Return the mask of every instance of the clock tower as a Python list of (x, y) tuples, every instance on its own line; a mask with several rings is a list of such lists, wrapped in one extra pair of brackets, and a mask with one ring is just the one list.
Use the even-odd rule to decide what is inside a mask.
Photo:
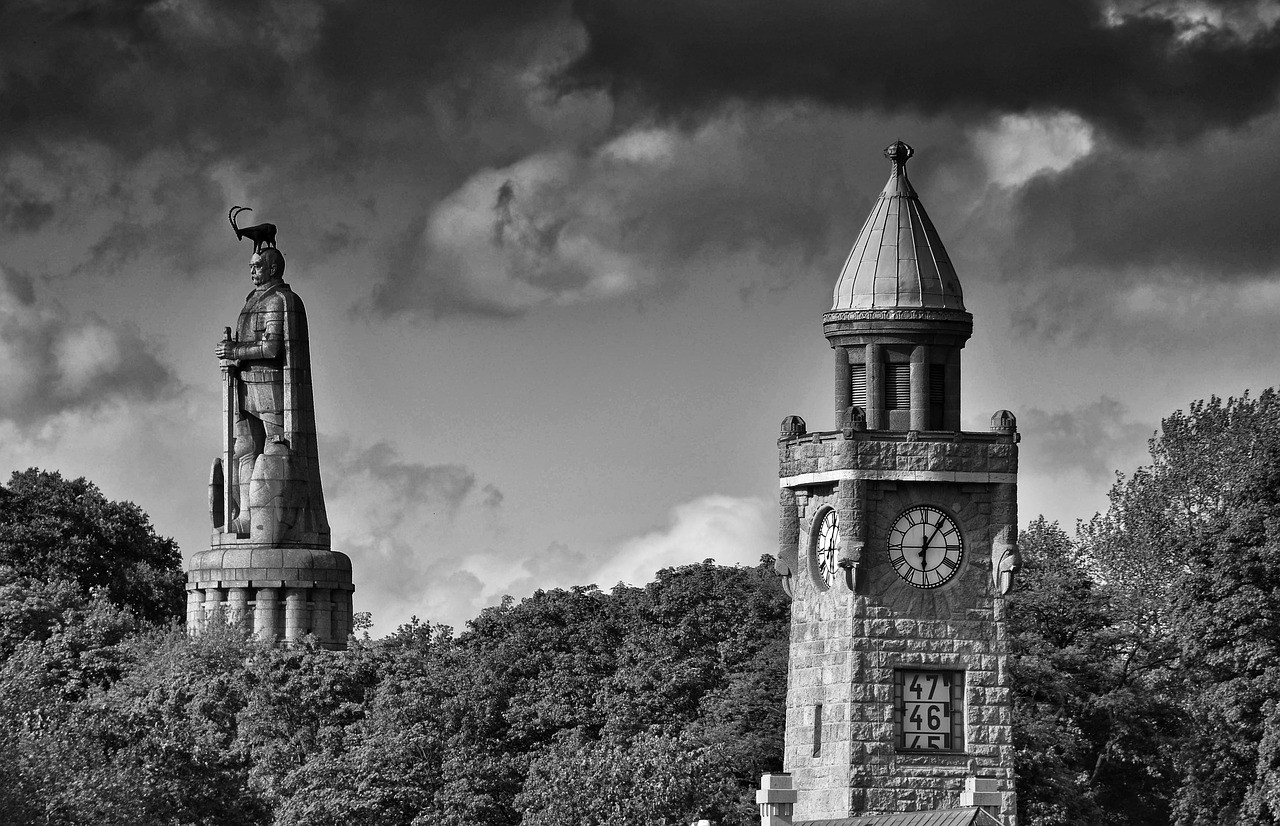
[(1015, 826), (1015, 803), (1004, 601), (1016, 569), (1016, 420), (1007, 410), (996, 411), (989, 432), (961, 431), (961, 354), (973, 326), (954, 267), (905, 172), (912, 148), (898, 141), (885, 150), (893, 169), (843, 268), (822, 326), (835, 355), (835, 430), (810, 432), (798, 415), (784, 419), (780, 440), (780, 572), (792, 601), (784, 767), (796, 792), (795, 823), (840, 822), (850, 817), (962, 809)]

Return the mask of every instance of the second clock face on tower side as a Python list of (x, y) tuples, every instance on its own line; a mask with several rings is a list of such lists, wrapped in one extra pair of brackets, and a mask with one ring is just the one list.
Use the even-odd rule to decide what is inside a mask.
[(964, 552), (963, 538), (959, 528), (949, 515), (937, 508), (929, 506), (916, 506), (906, 510), (894, 521), (887, 539), (889, 560), (899, 577), (910, 585), (919, 588), (936, 588), (948, 582), (960, 568)]
[(836, 579), (836, 560), (839, 537), (836, 512), (828, 509), (823, 515), (817, 529), (814, 550), (817, 566), (818, 577), (825, 586), (829, 588)]

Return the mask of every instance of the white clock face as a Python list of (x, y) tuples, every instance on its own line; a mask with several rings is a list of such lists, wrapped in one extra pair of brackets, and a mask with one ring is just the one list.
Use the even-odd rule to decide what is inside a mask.
[(954, 521), (941, 510), (928, 506), (919, 506), (908, 509), (895, 520), (888, 537), (889, 559), (899, 577), (912, 586), (919, 588), (936, 588), (949, 581), (960, 568), (964, 551), (962, 534)]
[(817, 532), (814, 551), (819, 579), (829, 588), (836, 579), (836, 562), (839, 537), (836, 512), (832, 510), (827, 510), (820, 521)]

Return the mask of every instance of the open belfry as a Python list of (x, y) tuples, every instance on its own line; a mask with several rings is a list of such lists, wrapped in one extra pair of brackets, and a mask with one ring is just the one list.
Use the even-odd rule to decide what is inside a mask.
[(905, 172), (912, 148), (897, 141), (884, 151), (892, 165), (890, 178), (864, 225), (835, 285), (833, 306), (823, 316), (824, 332), (835, 354), (835, 429), (811, 433), (798, 415), (785, 419), (780, 439), (780, 572), (792, 600), (784, 768), (790, 776), (766, 776), (760, 802), (794, 800), (791, 823), (1016, 823), (1004, 601), (1016, 569), (1016, 484), (1018, 437), (1014, 415), (996, 410), (988, 432), (961, 431), (961, 354), (973, 326), (954, 267)]
[(213, 350), (222, 374), (222, 454), (214, 460), (209, 486), (210, 515), (213, 526), (210, 549), (194, 555), (187, 573), (187, 628), (195, 634), (210, 620), (240, 623), (263, 638), (296, 642), (310, 633), (327, 648), (344, 648), (352, 626), (352, 567), (347, 555), (332, 550), (319, 468), (306, 309), (284, 280), (285, 257), (275, 246), (275, 225), (236, 226), (237, 206), (229, 215), (237, 238), (249, 238), (256, 245), (248, 268), (253, 286), (233, 328), (227, 327)]

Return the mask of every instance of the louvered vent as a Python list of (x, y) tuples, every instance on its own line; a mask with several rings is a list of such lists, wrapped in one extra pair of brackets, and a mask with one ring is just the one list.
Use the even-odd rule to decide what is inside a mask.
[(946, 400), (946, 365), (932, 364), (929, 367), (929, 428), (935, 430), (940, 430), (944, 428), (944, 412)]
[(867, 407), (867, 377), (865, 364), (851, 364), (851, 404), (860, 407), (865, 411)]
[(885, 369), (885, 407), (889, 410), (910, 409), (910, 364), (886, 364)]

